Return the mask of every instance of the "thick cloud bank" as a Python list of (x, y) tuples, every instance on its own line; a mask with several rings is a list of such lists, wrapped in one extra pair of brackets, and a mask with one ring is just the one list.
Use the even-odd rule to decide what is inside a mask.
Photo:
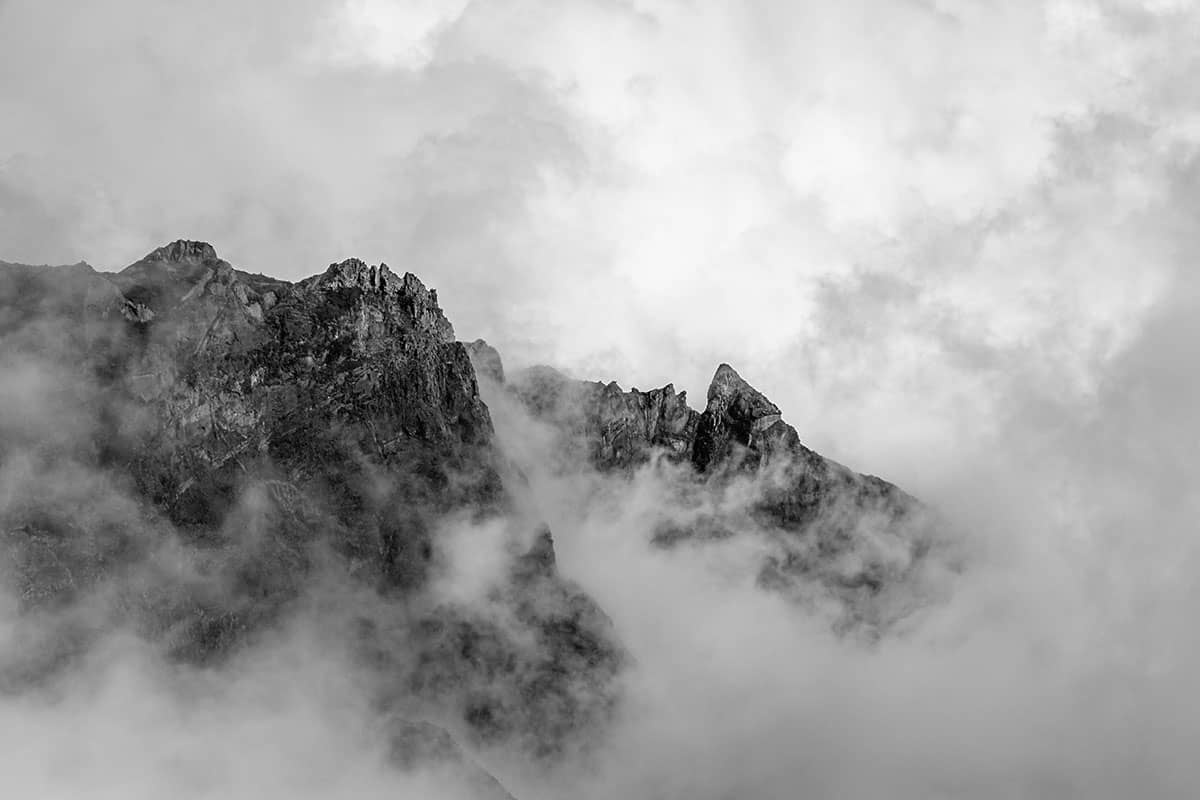
[[(512, 359), (580, 367), (590, 375), (701, 390), (715, 362), (762, 366), (761, 389), (789, 408), (797, 427), (894, 476), (914, 447), (946, 457), (1011, 414), (1009, 391), (1088, 403), (1100, 369), (1130, 342), (1181, 266), (1196, 129), (1193, 93), (1195, 8), (1183, 2), (848, 3), (500, 2), (373, 0), (182, 4), (8, 0), (0, 9), (0, 235), (7, 260), (120, 267), (151, 246), (183, 236), (215, 242), (230, 261), (293, 280), (346, 255), (401, 265), (448, 291), (449, 314), (467, 337), (484, 336)], [(870, 424), (894, 411), (905, 425)]]
[[(517, 797), (1193, 797), (1200, 643), (1194, 626), (1200, 385), (1196, 373), (1200, 289), (1193, 274), (1200, 106), (1193, 90), (1200, 12), (1188, 1), (734, 3), (640, 2), (208, 2), (0, 0), (0, 259), (118, 267), (179, 235), (214, 241), (236, 266), (295, 280), (349, 254), (402, 266), (436, 287), (461, 337), (486, 336), (510, 363), (553, 362), (579, 375), (648, 388), (672, 381), (699, 398), (716, 363), (727, 360), (776, 402), (807, 444), (858, 469), (880, 474), (943, 510), (963, 537), (970, 565), (896, 635), (868, 645), (847, 640), (752, 583), (753, 546), (742, 539), (666, 551), (651, 546), (649, 518), (672, 514), (652, 469), (629, 480), (548, 471), (538, 428), (496, 394), (487, 397), (503, 444), (529, 477), (528, 501), (552, 524), (561, 569), (598, 599), (632, 657), (625, 704), (608, 744), (593, 760), (546, 775), (500, 753), (481, 757)], [(457, 788), (383, 770), (350, 668), (300, 623), (218, 676), (174, 674), (125, 639), (91, 656), (62, 695), (2, 701), (0, 764), (18, 787), (38, 796), (434, 796)], [(64, 376), (9, 364), (0, 391), (4, 425), (68, 443), (75, 433), (42, 401)], [(448, 538), (464, 579), (446, 590), (468, 601), (496, 559)], [(20, 627), (6, 610), (2, 646), (18, 647)], [(244, 748), (265, 754), (245, 773)]]

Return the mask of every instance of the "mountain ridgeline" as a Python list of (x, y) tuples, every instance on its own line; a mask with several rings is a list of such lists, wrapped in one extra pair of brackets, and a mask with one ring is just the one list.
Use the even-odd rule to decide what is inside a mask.
[[(725, 364), (716, 371), (702, 411), (669, 386), (646, 392), (573, 379), (544, 366), (506, 376), (500, 355), (483, 342), (459, 343), (436, 298), (415, 276), (349, 259), (296, 284), (239, 271), (204, 243), (177, 240), (113, 275), (86, 266), (38, 267), (0, 262), (0, 564), (4, 588), (17, 598), (27, 645), (0, 658), (0, 689), (13, 692), (55, 680), (112, 629), (131, 631), (176, 662), (216, 667), (284, 624), (333, 577), (355, 601), (330, 610), (344, 643), (377, 677), (374, 702), (385, 719), (398, 769), (429, 758), (453, 762), (475, 776), (480, 797), (509, 796), (458, 746), (511, 748), (549, 762), (597, 742), (621, 707), (621, 675), (631, 662), (604, 610), (557, 567), (552, 531), (517, 508), (510, 458), (499, 445), (479, 384), (485, 382), (558, 437), (557, 469), (588, 469), (613, 481), (632, 480), (643, 470), (669, 470), (673, 497), (696, 511), (685, 521), (664, 514), (648, 545), (669, 548), (747, 536), (760, 537), (765, 553), (756, 581), (800, 604), (836, 603), (835, 628), (876, 637), (922, 601), (920, 574), (943, 539), (927, 508), (886, 481), (852, 472), (806, 448), (775, 406)], [(480, 606), (435, 591), (448, 563), (442, 540), (447, 526), (480, 527), (503, 526), (509, 562)], [(696, 502), (737, 493), (745, 502)]]

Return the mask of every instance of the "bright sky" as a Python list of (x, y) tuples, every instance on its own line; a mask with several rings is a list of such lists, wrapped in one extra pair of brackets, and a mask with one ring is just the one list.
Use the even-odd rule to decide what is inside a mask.
[[(207, 240), (236, 267), (297, 280), (351, 255), (419, 275), (438, 295), (461, 338), (488, 338), (512, 366), (539, 362), (645, 389), (673, 382), (698, 406), (717, 363), (727, 362), (777, 403), (808, 445), (859, 470), (882, 475), (945, 510), (979, 548), (974, 570), (913, 637), (861, 652), (818, 646), (756, 589), (739, 599), (687, 564), (704, 552), (650, 553), (625, 517), (555, 529), (565, 572), (580, 577), (631, 635), (658, 706), (640, 736), (625, 737), (630, 796), (655, 790), (647, 775), (683, 783), (654, 797), (795, 795), (796, 782), (832, 774), (853, 780), (866, 764), (883, 765), (889, 791), (906, 774), (921, 798), (936, 784), (950, 796), (1195, 797), (1200, 644), (1197, 632), (1200, 496), (1200, 285), (1195, 274), (1200, 200), (1200, 6), (1181, 0), (702, 0), (207, 0), (0, 0), (0, 260), (121, 267), (177, 237)], [(45, 741), (53, 766), (68, 763), (43, 730), (12, 714), (0, 737), (17, 768), (43, 771), (22, 749)], [(330, 751), (304, 741), (268, 770), (294, 782), (293, 764), (318, 751), (327, 763), (353, 763), (339, 728)], [(67, 706), (44, 723), (87, 751), (107, 741)], [(243, 735), (211, 734), (238, 772), (245, 747), (275, 738), (253, 720)], [(142, 774), (145, 752), (135, 736), (127, 756), (114, 775)], [(125, 719), (126, 695), (120, 693), (91, 720)], [(945, 775), (969, 775), (993, 794), (958, 791)], [(274, 707), (323, 718), (309, 695)], [(174, 778), (175, 738), (153, 739)], [(628, 506), (653, 508), (662, 498), (650, 488)], [(861, 789), (836, 796), (879, 796), (865, 777)], [(193, 734), (167, 713), (170, 736)]]
[(717, 363), (728, 360), (777, 401), (808, 441), (841, 459), (922, 486), (951, 474), (966, 439), (982, 448), (1028, 403), (1057, 403), (1086, 414), (1113, 361), (1129, 348), (1180, 275), (1195, 192), (1187, 176), (1200, 134), (1200, 105), (1192, 88), (1198, 16), (1192, 3), (1062, 0), (1051, 2), (783, 2), (324, 0), (174, 4), (129, 0), (83, 5), (67, 0), (6, 0), (0, 8), (0, 257), (23, 262), (88, 262), (114, 270), (175, 237), (206, 239), (239, 267), (297, 279), (351, 255), (412, 271), (437, 289), (460, 336), (492, 340), (511, 363), (552, 362), (586, 376), (646, 387), (671, 382), (701, 396)]

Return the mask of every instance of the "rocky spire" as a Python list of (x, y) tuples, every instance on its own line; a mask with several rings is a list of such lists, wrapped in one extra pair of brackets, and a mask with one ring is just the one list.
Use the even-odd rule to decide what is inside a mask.
[(741, 377), (730, 365), (722, 363), (715, 372), (707, 394), (707, 405), (698, 422), (692, 456), (693, 464), (702, 471), (726, 457), (735, 444), (748, 447), (785, 435), (789, 430), (794, 438), (796, 432), (782, 422), (780, 409)]
[(386, 265), (370, 266), (358, 258), (350, 258), (338, 263), (330, 264), (324, 273), (310, 280), (312, 288), (328, 290), (355, 288), (365, 291), (384, 293), (395, 293), (402, 290), (402, 282)]
[(723, 413), (736, 404), (739, 413), (755, 420), (769, 420), (768, 426), (778, 419), (781, 413), (779, 408), (745, 380), (728, 363), (722, 363), (718, 367), (710, 384), (707, 394), (707, 410), (716, 413)]
[(171, 263), (181, 264), (186, 263), (194, 264), (220, 261), (213, 246), (206, 242), (186, 240), (181, 239), (158, 248), (142, 259), (143, 262)]
[(406, 272), (402, 277), (398, 276), (384, 263), (372, 267), (356, 257), (337, 263), (331, 264), (323, 274), (311, 278), (301, 283), (306, 289), (328, 292), (347, 290), (356, 290), (366, 295), (377, 296), (386, 302), (396, 302), (413, 320), (418, 327), (434, 332), (443, 343), (455, 342), (454, 331), (438, 304), (436, 291), (427, 289), (415, 275)]

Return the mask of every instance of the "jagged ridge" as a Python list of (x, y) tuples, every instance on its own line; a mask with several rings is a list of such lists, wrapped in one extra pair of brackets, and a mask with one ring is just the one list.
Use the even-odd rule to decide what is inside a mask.
[[(663, 519), (654, 540), (665, 547), (689, 540), (723, 538), (740, 529), (765, 535), (773, 547), (759, 574), (759, 583), (807, 602), (814, 598), (814, 586), (837, 597), (845, 610), (835, 621), (839, 629), (881, 630), (923, 602), (919, 576), (931, 552), (947, 542), (944, 530), (932, 511), (891, 483), (870, 475), (861, 475), (805, 447), (795, 429), (783, 421), (781, 410), (727, 364), (720, 364), (712, 378), (703, 411), (693, 410), (671, 384), (648, 391), (624, 391), (615, 383), (574, 380), (549, 367), (535, 367), (519, 372), (504, 385), (533, 416), (557, 428), (563, 437), (562, 450), (573, 453), (603, 473), (630, 474), (658, 457), (687, 468), (693, 476), (679, 491), (720, 493), (739, 480), (755, 487), (751, 504), (732, 513), (691, 516), (684, 525), (674, 518)], [(479, 340), (468, 347), (482, 374), (503, 375), (498, 352)], [(696, 505), (680, 499), (680, 507)]]
[[(35, 465), (0, 512), (6, 568), (29, 614), (55, 614), (63, 638), (0, 670), (9, 682), (44, 674), (86, 647), (93, 631), (81, 610), (99, 602), (107, 585), (121, 588), (104, 612), (187, 662), (218, 662), (279, 620), (305, 591), (307, 580), (328, 562), (381, 598), (402, 598), (403, 620), (364, 616), (344, 620), (361, 655), (387, 676), (379, 702), (438, 719), (473, 742), (517, 742), (544, 758), (604, 725), (617, 700), (614, 680), (625, 659), (600, 608), (558, 572), (551, 531), (534, 526), (514, 538), (515, 558), (492, 599), (528, 637), (461, 607), (438, 604), (423, 594), (439, 571), (438, 526), (451, 513), (479, 520), (511, 514), (489, 411), (480, 397), (477, 376), (502, 384), (535, 416), (562, 432), (564, 450), (601, 471), (625, 476), (661, 458), (685, 477), (674, 486), (681, 508), (692, 497), (750, 483), (753, 502), (732, 512), (662, 519), (654, 540), (663, 547), (746, 532), (766, 536), (772, 546), (757, 580), (805, 602), (813, 585), (836, 596), (848, 611), (842, 625), (881, 628), (906, 607), (890, 593), (911, 583), (940, 536), (923, 506), (889, 482), (854, 472), (806, 448), (777, 407), (724, 363), (717, 368), (701, 411), (671, 384), (646, 392), (573, 379), (544, 366), (506, 378), (500, 355), (484, 342), (459, 343), (432, 290), (412, 276), (350, 258), (296, 284), (237, 270), (206, 243), (180, 240), (155, 250), (115, 275), (99, 274), (87, 265), (42, 269), (0, 263), (0, 366), (19, 370), (34, 362), (50, 378), (44, 417), (0, 419), (0, 464), (20, 456)], [(177, 540), (187, 554), (186, 569), (164, 566), (157, 554)]]

